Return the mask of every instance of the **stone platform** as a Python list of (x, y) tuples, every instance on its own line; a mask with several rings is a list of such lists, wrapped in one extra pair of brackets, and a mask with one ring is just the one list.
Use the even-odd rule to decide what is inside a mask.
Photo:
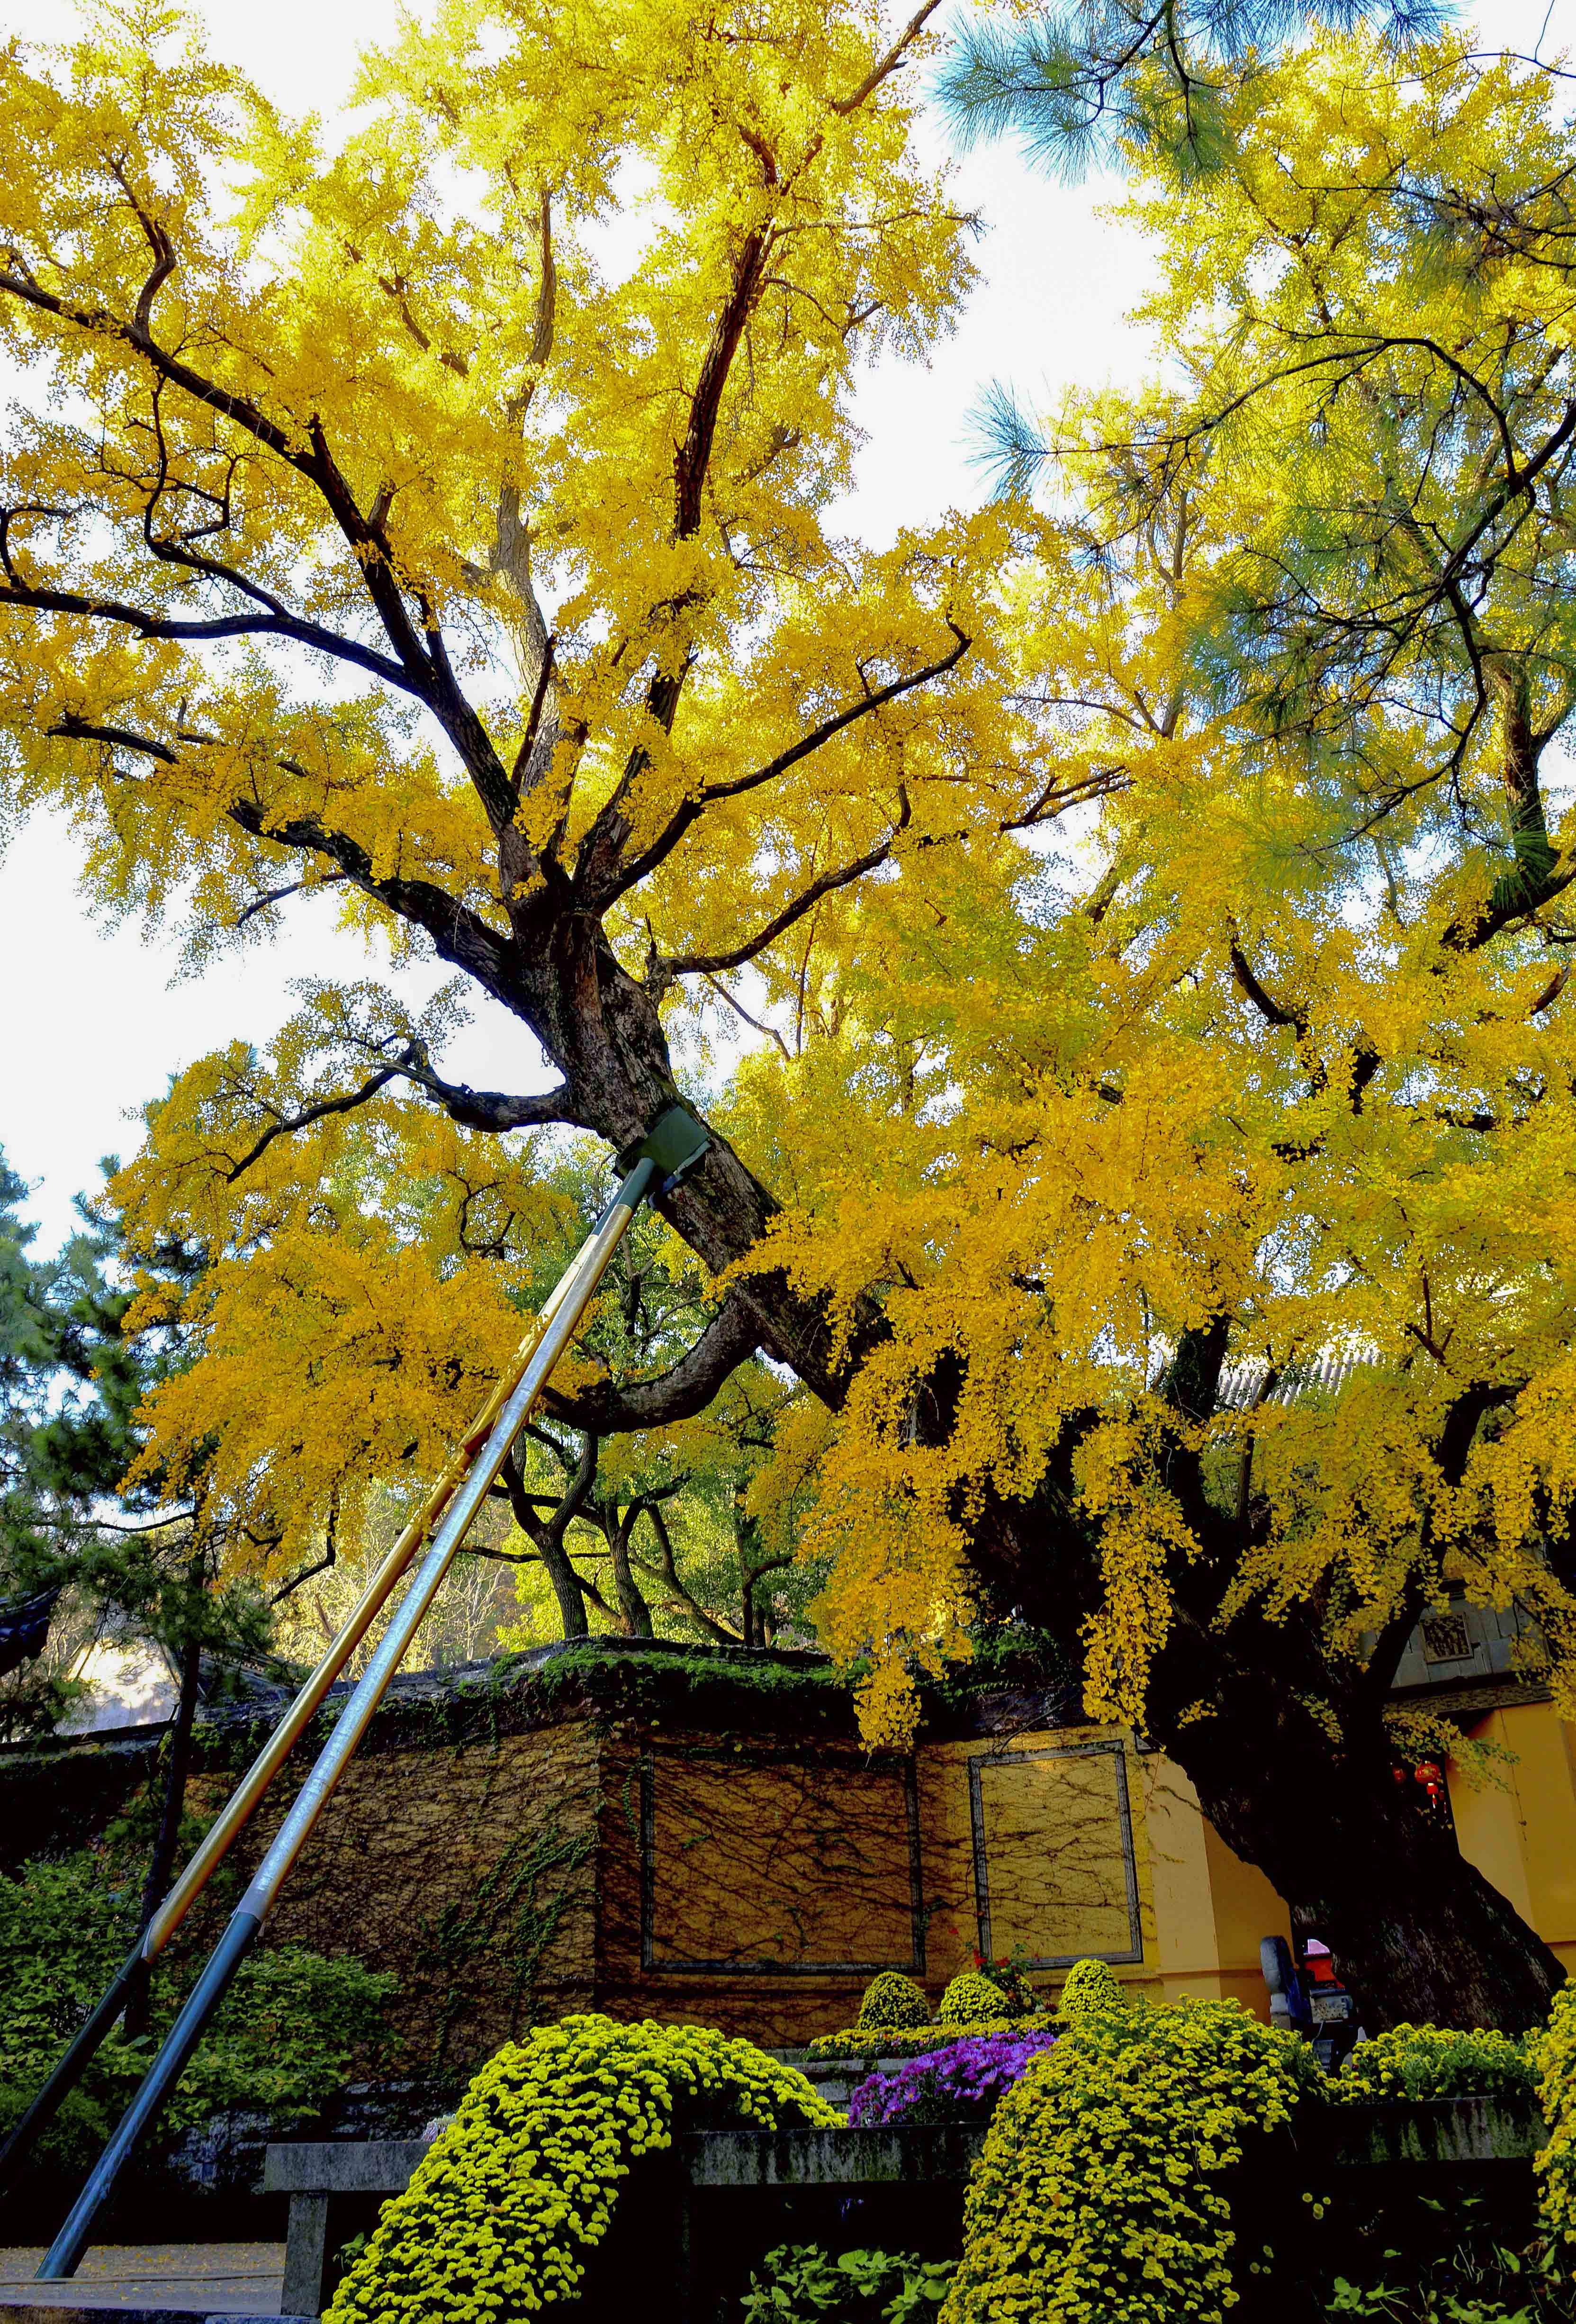
[(70, 2324), (70, 2319), (112, 2311), (127, 2324), (161, 2324), (164, 2318), (280, 2319), (286, 2246), (277, 2243), (90, 2246), (73, 2279), (42, 2285), (32, 2279), (44, 2255), (44, 2246), (0, 2249), (0, 2310), (6, 2324)]

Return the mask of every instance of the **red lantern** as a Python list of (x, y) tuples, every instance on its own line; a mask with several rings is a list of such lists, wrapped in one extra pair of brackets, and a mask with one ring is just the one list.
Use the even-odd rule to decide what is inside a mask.
[(1415, 1771), (1415, 1780), (1424, 1788), (1432, 1806), (1439, 1806), (1445, 1797), (1445, 1781), (1443, 1772), (1437, 1763), (1428, 1761), (1420, 1764)]

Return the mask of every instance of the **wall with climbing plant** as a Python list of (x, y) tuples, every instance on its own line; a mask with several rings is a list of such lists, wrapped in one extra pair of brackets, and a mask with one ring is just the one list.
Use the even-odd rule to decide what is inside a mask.
[[(1103, 1954), (1124, 1984), (1164, 1998), (1187, 1989), (1262, 1997), (1257, 1942), (1285, 1919), (1271, 1892), (1209, 1834), (1175, 1770), (1118, 1728), (1055, 1724), (1053, 1706), (1031, 1693), (981, 1693), (935, 1709), (911, 1754), (869, 1754), (859, 1742), (849, 1688), (812, 1657), (642, 1653), (601, 1643), (533, 1662), (530, 1657), (400, 1681), (285, 1891), (271, 1939), (358, 1957), (401, 1980), (390, 2023), (396, 2070), (459, 2077), (522, 2029), (585, 2008), (704, 2024), (772, 2044), (793, 2044), (851, 2024), (869, 1979), (887, 1969), (914, 1977), (935, 2003), (975, 1955), (1018, 1958), (1041, 1997), (1055, 1991), (1072, 1960)], [(29, 1854), (53, 1853), (89, 1839), (96, 1768), (106, 1817), (122, 1812), (128, 1780), (125, 1748), (88, 1744), (0, 1762), (0, 1821), (27, 1831)], [(263, 1733), (270, 1704), (219, 1708), (200, 1729), (189, 1806), (211, 1815)], [(303, 1748), (213, 1905), (218, 1911), (272, 1832), (310, 1758)]]

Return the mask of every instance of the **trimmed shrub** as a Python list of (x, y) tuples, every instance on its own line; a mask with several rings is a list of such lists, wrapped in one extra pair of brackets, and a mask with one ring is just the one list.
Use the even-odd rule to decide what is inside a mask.
[(928, 2025), (931, 2015), (924, 1991), (913, 1978), (896, 1971), (881, 1971), (866, 1988), (856, 2022), (861, 2028), (911, 2029)]
[(945, 1988), (936, 2013), (936, 2024), (947, 2026), (977, 2025), (994, 2019), (1010, 2018), (1018, 2014), (1005, 2008), (1000, 1990), (991, 1980), (977, 1971), (967, 1971), (953, 1978)]
[(373, 2236), (338, 2287), (326, 2316), (332, 2324), (484, 2324), (576, 2299), (584, 2275), (584, 2255), (607, 2234), (619, 2186), (637, 2158), (670, 2146), (674, 2128), (838, 2126), (843, 2120), (801, 2074), (742, 2041), (696, 2027), (619, 2023), (585, 2014), (533, 2031), (521, 2043), (505, 2045), (473, 2080), (454, 2119), (428, 2149), (404, 2193), (385, 2205)]
[(1548, 2230), (1568, 2250), (1576, 2246), (1576, 1984), (1568, 1984), (1554, 1997), (1547, 2024), (1527, 2043), (1537, 2079), (1539, 2100), (1549, 2134), (1548, 2142), (1536, 2158), (1542, 2214)]
[(1288, 2119), (1298, 2091), (1286, 2041), (1230, 2001), (1080, 2014), (1053, 2047), (1034, 2060), (998, 2107), (967, 2193), (963, 2263), (943, 2310), (942, 2324), (1006, 2324), (1006, 2319), (1056, 2319), (1062, 2324), (1219, 2324), (1235, 2298), (1228, 2264), (1233, 2236), (1218, 2173), (1240, 2159), (1246, 2137)]
[(1479, 2029), (1469, 2031), (1403, 2023), (1354, 2047), (1337, 2079), (1330, 2084), (1330, 2095), (1343, 2101), (1416, 2100), (1472, 2096), (1529, 2098), (1536, 2094), (1536, 2070), (1524, 2043), (1499, 2031)]
[(1000, 1997), (1000, 2007), (1009, 2016), (1022, 2016), (1037, 2014), (1041, 2006), (1039, 1998), (1026, 1975), (1009, 1960), (991, 1961), (976, 1960), (978, 1973), (996, 1987)]
[(1128, 2006), (1121, 1985), (1108, 1964), (1096, 1959), (1085, 1959), (1075, 1963), (1069, 1971), (1056, 2005), (1059, 2015), (1068, 2022)]

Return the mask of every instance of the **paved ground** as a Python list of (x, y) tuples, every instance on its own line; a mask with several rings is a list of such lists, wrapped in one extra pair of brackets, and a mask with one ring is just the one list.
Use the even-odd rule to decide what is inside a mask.
[(69, 2309), (133, 2308), (193, 2314), (240, 2316), (277, 2315), (281, 2305), (285, 2249), (283, 2243), (90, 2246), (73, 2279), (44, 2285), (32, 2281), (44, 2247), (0, 2249), (0, 2308)]

